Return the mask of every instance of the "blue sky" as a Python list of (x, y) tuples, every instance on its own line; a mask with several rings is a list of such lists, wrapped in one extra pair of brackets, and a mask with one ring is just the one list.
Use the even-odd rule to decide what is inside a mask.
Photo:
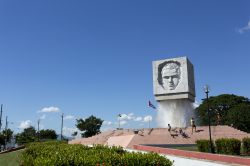
[(149, 108), (147, 104), (148, 100), (154, 102), (152, 79), (152, 61), (160, 59), (183, 56), (188, 56), (195, 68), (196, 99), (199, 104), (204, 96), (202, 87), (208, 83), (211, 88), (211, 96), (226, 93), (250, 97), (250, 81), (249, 77), (250, 65), (250, 2), (243, 0), (202, 1), (198, 0), (183, 1), (161, 0), (157, 1), (139, 0), (119, 1), (115, 0), (93, 1), (35, 0), (18, 1), (14, 0), (0, 0), (0, 101), (3, 105), (3, 120), (7, 115), (10, 122), (9, 127), (18, 132), (25, 126), (30, 125), (37, 127), (37, 120), (41, 117), (41, 126), (45, 129), (53, 129), (60, 133), (60, 116), (63, 112), (66, 118), (64, 122), (65, 134), (69, 134), (75, 129), (75, 118), (86, 118), (92, 114), (106, 121), (103, 130), (117, 127), (117, 117), (118, 113), (125, 114), (122, 123), (124, 128), (135, 128), (148, 127), (147, 120), (152, 116), (151, 126), (156, 127), (155, 119), (156, 112)]

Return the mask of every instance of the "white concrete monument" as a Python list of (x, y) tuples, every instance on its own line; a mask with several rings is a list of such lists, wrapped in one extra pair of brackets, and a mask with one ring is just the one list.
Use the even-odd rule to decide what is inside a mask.
[(187, 57), (179, 57), (177, 58), (167, 59), (163, 60), (153, 61), (153, 80), (154, 94), (157, 101), (169, 100), (174, 99), (188, 99), (192, 101), (190, 102), (194, 102), (195, 96), (194, 72), (193, 66)]
[(176, 58), (168, 59), (156, 61), (153, 62), (153, 82), (154, 96), (158, 102), (157, 113), (157, 119), (158, 127), (168, 127), (168, 123), (173, 127), (186, 127), (190, 125), (190, 119), (195, 116), (193, 103), (195, 99), (194, 71), (193, 66), (189, 60), (185, 57), (180, 57)]

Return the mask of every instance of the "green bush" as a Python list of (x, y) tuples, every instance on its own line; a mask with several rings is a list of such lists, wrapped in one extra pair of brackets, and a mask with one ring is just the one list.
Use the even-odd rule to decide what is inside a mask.
[(231, 138), (220, 138), (222, 139), (218, 139), (214, 142), (216, 143), (217, 153), (224, 154), (236, 155), (240, 155), (241, 143), (241, 141), (237, 139)]
[[(196, 142), (198, 150), (198, 151), (203, 152), (210, 152), (210, 141), (208, 140), (197, 140)], [(212, 140), (212, 151), (214, 151), (214, 144)]]
[(250, 138), (243, 138), (242, 141), (242, 149), (244, 154), (250, 155)]
[(47, 142), (43, 143), (33, 143), (27, 146), (26, 150), (23, 152), (21, 165), (34, 166), (41, 166), (41, 165), (45, 166), (76, 165), (97, 166), (95, 165), (116, 166), (127, 166), (131, 165), (150, 166), (159, 166), (157, 165), (166, 166), (172, 166), (173, 164), (172, 162), (164, 157), (159, 155), (155, 153), (147, 153), (145, 154), (141, 153), (127, 152), (120, 147), (110, 147), (97, 145), (93, 147), (89, 147), (81, 145), (71, 145), (59, 142)]

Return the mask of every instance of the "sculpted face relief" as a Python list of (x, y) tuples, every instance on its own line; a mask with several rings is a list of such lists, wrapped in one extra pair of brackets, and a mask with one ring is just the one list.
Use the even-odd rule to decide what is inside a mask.
[(162, 85), (164, 89), (170, 90), (174, 90), (178, 85), (180, 78), (180, 68), (178, 64), (173, 62), (169, 63), (167, 63), (163, 68), (161, 73), (162, 77)]
[(185, 57), (177, 57), (179, 58), (174, 58), (155, 61), (153, 61), (153, 81), (154, 95), (157, 101), (161, 101), (175, 99), (188, 99), (192, 101), (194, 101), (195, 94), (194, 79), (194, 75), (193, 66), (189, 60)]

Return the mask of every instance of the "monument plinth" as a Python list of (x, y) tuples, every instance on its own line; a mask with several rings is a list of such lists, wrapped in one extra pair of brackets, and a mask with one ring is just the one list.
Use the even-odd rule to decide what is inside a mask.
[(167, 59), (163, 60), (153, 61), (153, 83), (154, 95), (157, 101), (169, 100), (174, 99), (188, 99), (194, 103), (195, 95), (194, 73), (193, 64), (189, 61), (187, 57), (178, 57), (180, 58), (175, 58)]

